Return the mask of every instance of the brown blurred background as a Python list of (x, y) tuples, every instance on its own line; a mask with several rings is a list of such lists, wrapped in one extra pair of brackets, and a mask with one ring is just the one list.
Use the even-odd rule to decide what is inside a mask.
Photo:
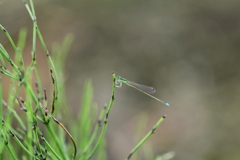
[[(68, 97), (72, 108), (77, 109), (82, 95), (83, 85), (86, 78), (91, 78), (94, 86), (94, 101), (101, 107), (110, 100), (111, 92), (111, 72), (115, 71), (117, 75), (139, 83), (155, 87), (157, 91), (156, 96), (171, 104), (171, 107), (167, 107), (151, 98), (131, 88), (124, 86), (116, 91), (116, 100), (109, 118), (109, 125), (107, 133), (108, 153), (109, 160), (118, 160), (125, 159), (134, 145), (134, 136), (139, 115), (145, 113), (149, 118), (147, 132), (163, 114), (169, 115), (147, 142), (152, 144), (156, 155), (171, 151), (176, 151), (176, 160), (240, 160), (240, 118), (239, 114), (240, 94), (240, 74), (239, 70), (240, 64), (240, 1), (229, 0), (207, 1), (196, 1), (184, 0), (178, 1), (164, 0), (160, 1), (156, 0), (148, 1), (137, 0), (127, 1), (114, 1), (106, 0), (98, 1), (50, 0), (35, 1), (38, 25), (50, 51), (52, 42), (61, 42), (66, 33), (72, 33), (76, 36), (66, 62), (66, 84)], [(29, 38), (27, 42), (27, 48), (24, 56), (26, 60), (30, 60), (32, 23), (24, 5), (21, 0), (2, 0), (0, 4), (0, 22), (16, 40), (20, 28), (24, 26), (29, 29)], [(44, 54), (38, 54), (38, 66), (42, 58), (41, 74), (49, 78)], [(8, 52), (12, 49), (3, 31), (0, 35), (0, 43), (7, 47)], [(43, 53), (40, 46), (38, 53)]]

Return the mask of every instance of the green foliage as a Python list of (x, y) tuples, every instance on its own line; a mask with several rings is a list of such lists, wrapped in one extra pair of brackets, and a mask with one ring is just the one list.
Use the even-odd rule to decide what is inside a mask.
[[(106, 142), (104, 138), (108, 123), (108, 117), (115, 99), (115, 73), (113, 73), (112, 94), (108, 105), (102, 108), (98, 116), (98, 106), (92, 102), (93, 96), (93, 88), (90, 79), (86, 80), (84, 87), (83, 95), (79, 112), (76, 119), (67, 101), (64, 85), (64, 71), (66, 58), (74, 38), (73, 34), (67, 34), (61, 44), (55, 42), (52, 46), (52, 54), (49, 53), (37, 24), (33, 2), (32, 0), (29, 1), (29, 4), (23, 0), (25, 6), (33, 22), (32, 53), (32, 60), (30, 65), (26, 66), (24, 62), (23, 55), (26, 42), (27, 32), (26, 28), (20, 29), (17, 45), (16, 45), (7, 31), (0, 23), (0, 28), (7, 37), (12, 46), (15, 51), (15, 55), (12, 59), (5, 49), (0, 43), (0, 73), (11, 80), (11, 84), (8, 93), (9, 97), (6, 101), (2, 97), (2, 83), (0, 79), (0, 117), (1, 121), (0, 128), (0, 159), (24, 159), (34, 159), (38, 160), (43, 159), (62, 159), (66, 160), (73, 159), (78, 159), (83, 160), (90, 159), (96, 153), (96, 158), (100, 160), (107, 159), (106, 150)], [(38, 70), (36, 44), (38, 39), (41, 43), (43, 50), (46, 54), (48, 62), (50, 83), (52, 83), (52, 88), (43, 88), (42, 79), (44, 75), (40, 75)], [(131, 152), (127, 159), (129, 159), (137, 150), (150, 136), (164, 119), (163, 116), (156, 124), (153, 129), (149, 132)], [(67, 127), (64, 126), (56, 117), (60, 115), (63, 117), (68, 117), (64, 123)], [(24, 90), (24, 98), (20, 97), (19, 91)]]

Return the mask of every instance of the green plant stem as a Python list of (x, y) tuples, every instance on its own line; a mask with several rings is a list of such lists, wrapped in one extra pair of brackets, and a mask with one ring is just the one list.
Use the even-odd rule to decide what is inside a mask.
[(34, 1), (30, 0), (30, 4), (32, 11), (33, 16), (35, 16), (35, 11), (34, 7), (33, 2)]
[(61, 124), (63, 123), (61, 123), (55, 118), (53, 116), (46, 112), (48, 115), (50, 117), (62, 128), (71, 140), (73, 144), (74, 148), (74, 152), (73, 157), (75, 159), (77, 152), (77, 147), (75, 142), (72, 136), (68, 130)]
[[(0, 77), (0, 136), (2, 136), (2, 129), (4, 122), (3, 124), (2, 110), (2, 81)], [(1, 138), (0, 137), (0, 139), (1, 139)]]
[[(19, 49), (15, 44), (10, 35), (5, 28), (1, 25), (0, 26), (0, 27), (5, 33), (12, 46), (15, 51), (16, 55), (17, 53), (18, 60), (23, 67), (24, 65), (24, 64), (22, 56), (20, 53)], [(17, 68), (15, 68), (15, 69), (18, 74), (19, 72), (19, 68), (15, 65), (12, 66)], [(20, 73), (19, 75), (21, 75)]]
[(19, 32), (19, 35), (17, 44), (18, 54), (17, 53), (14, 59), (14, 62), (18, 62), (18, 65), (22, 66), (21, 67), (22, 74), (23, 73), (25, 72), (25, 68), (24, 61), (22, 56), (24, 47), (25, 47), (27, 33), (27, 29), (25, 28), (21, 28)]
[(25, 6), (32, 20), (34, 20), (35, 19), (29, 6), (27, 2), (25, 1), (27, 0), (23, 0)]
[[(23, 50), (25, 47), (27, 35), (27, 28), (24, 27), (20, 29), (19, 33), (17, 46), (19, 47), (19, 52), (22, 56)], [(15, 61), (16, 63), (16, 58)]]
[(15, 87), (13, 83), (11, 83), (12, 85), (11, 84), (12, 89), (10, 89), (11, 93), (10, 91), (10, 95), (14, 95), (13, 96), (9, 96), (9, 98), (7, 108), (9, 112), (6, 117), (5, 124), (6, 125), (7, 125), (10, 130), (14, 130), (13, 129), (10, 124), (12, 123), (12, 115), (17, 119), (20, 125), (25, 132), (27, 128), (26, 127), (20, 116), (18, 114), (13, 108), (14, 107), (14, 103), (20, 90), (21, 86), (20, 84), (17, 88), (16, 90)]
[(57, 74), (54, 64), (49, 53), (49, 51), (48, 51), (44, 41), (41, 33), (38, 27), (36, 25), (36, 31), (38, 35), (40, 41), (44, 50), (44, 52), (45, 52), (50, 64), (50, 67), (51, 65), (53, 72), (55, 78), (56, 76), (55, 83), (55, 92), (56, 90), (55, 100), (57, 100), (58, 96), (58, 85), (57, 76), (58, 78)]
[[(22, 78), (22, 74), (20, 70), (16, 64), (12, 61), (9, 55), (2, 45), (0, 43), (0, 52), (3, 57), (8, 61), (13, 68), (16, 73), (18, 73), (19, 77), (18, 81), (19, 80), (23, 79)], [(4, 31), (8, 38), (10, 38), (7, 36), (10, 36), (6, 29), (0, 24), (0, 28)], [(10, 42), (12, 39), (9, 39)]]
[(41, 145), (38, 135), (36, 126), (38, 125), (36, 124), (37, 122), (32, 122), (35, 123), (35, 124), (32, 125), (33, 131), (32, 129), (33, 134), (33, 138), (35, 141), (37, 150), (42, 154), (44, 154), (42, 152)]
[(61, 159), (59, 156), (54, 150), (48, 142), (44, 137), (45, 136), (41, 135), (41, 138), (43, 141), (51, 151), (55, 156), (58, 160), (62, 160)]
[[(26, 142), (28, 149), (30, 153), (33, 153), (33, 150), (32, 141), (36, 141), (37, 142), (35, 138), (34, 140), (34, 132), (32, 132), (32, 129), (31, 129), (34, 124), (35, 126), (36, 121), (36, 117), (34, 113), (33, 114), (32, 105), (25, 102), (20, 102), (19, 98), (17, 98), (20, 106), (23, 106), (23, 103), (25, 108), (26, 106), (26, 110), (28, 125), (27, 123), (28, 127), (27, 131), (26, 135), (27, 133), (27, 138), (25, 142)], [(30, 96), (29, 94), (26, 95), (28, 100), (29, 98), (30, 100)], [(31, 158), (30, 156), (29, 158)]]
[[(37, 34), (43, 47), (45, 52), (47, 56), (53, 71), (55, 77), (57, 77), (57, 74), (54, 65), (50, 56), (47, 49), (37, 24), (34, 7), (33, 2), (34, 1), (30, 0), (30, 2), (31, 10), (30, 8), (26, 2), (26, 0), (23, 0), (24, 3), (30, 15), (33, 22), (33, 43), (33, 60), (29, 68), (30, 69), (34, 66), (36, 58), (35, 48), (36, 40), (36, 34)], [(68, 158), (64, 152), (61, 146), (53, 129), (48, 122), (46, 123), (45, 123), (51, 135), (54, 139), (62, 156), (65, 158), (63, 159), (68, 159)], [(25, 83), (25, 87), (29, 87), (28, 88), (31, 94), (33, 99), (37, 105), (39, 110), (40, 110), (42, 116), (44, 116), (44, 113), (38, 101), (31, 88)], [(55, 81), (55, 89), (56, 93), (54, 98), (56, 101), (58, 94), (58, 84), (56, 79)], [(38, 71), (36, 74), (38, 75)], [(40, 82), (39, 78), (38, 81), (39, 82)]]
[(1, 57), (0, 55), (1, 63), (1, 64), (6, 70), (6, 64), (2, 55), (3, 53), (1, 52), (7, 52), (4, 47), (3, 47), (1, 43), (0, 44)]
[(61, 157), (65, 157), (62, 159), (66, 160), (70, 159), (69, 158), (63, 149), (63, 148), (58, 140), (58, 137), (54, 131), (52, 127), (53, 126), (47, 125), (48, 130), (50, 133), (52, 137), (56, 143), (57, 146), (59, 150), (61, 155), (63, 156)]
[[(34, 92), (29, 84), (25, 81), (23, 81), (23, 84), (26, 89), (27, 93), (29, 93), (33, 100), (37, 106), (38, 110), (39, 110), (43, 118), (44, 116), (44, 112), (39, 103), (37, 97), (36, 97)], [(32, 111), (32, 108), (31, 109)]]
[(18, 81), (19, 81), (19, 77), (17, 77), (17, 76), (13, 74), (8, 70), (4, 67), (0, 66), (1, 71), (0, 72), (5, 75)]
[(16, 155), (14, 152), (14, 151), (11, 146), (7, 143), (6, 146), (11, 156), (14, 160), (18, 160), (17, 156)]
[(91, 82), (91, 80), (86, 80), (85, 83), (84, 88), (84, 92), (82, 100), (82, 105), (80, 113), (82, 113), (78, 115), (77, 123), (78, 121), (79, 125), (78, 129), (77, 129), (80, 134), (81, 141), (79, 145), (80, 150), (83, 150), (86, 145), (88, 144), (91, 133), (91, 127), (90, 129), (91, 123), (91, 119), (89, 118), (91, 111), (91, 107), (93, 90)]
[(22, 147), (24, 151), (33, 157), (34, 157), (34, 153), (33, 155), (22, 143), (16, 136), (12, 131), (9, 131), (9, 132), (18, 144)]
[(28, 75), (31, 71), (34, 66), (35, 66), (36, 62), (36, 33), (37, 23), (35, 14), (34, 7), (32, 1), (30, 1), (31, 6), (31, 10), (30, 8), (28, 4), (27, 4), (25, 0), (23, 0), (25, 4), (25, 8), (26, 7), (33, 22), (33, 31), (32, 46), (32, 61), (26, 72), (26, 76), (28, 76)]
[(0, 71), (0, 73), (1, 73), (7, 76), (16, 80), (20, 80), (19, 79), (18, 77), (11, 74), (9, 74), (9, 72)]
[[(27, 122), (28, 120), (27, 126), (28, 124), (27, 136), (28, 148), (30, 152), (34, 153), (34, 149), (32, 144), (33, 140), (37, 145), (36, 146), (36, 147), (40, 146), (38, 144), (39, 144), (37, 139), (39, 138), (36, 139), (36, 135), (34, 134), (33, 129), (32, 131), (33, 126), (37, 125), (37, 122), (35, 114), (33, 110), (32, 103), (33, 99), (32, 101), (31, 95), (26, 93), (26, 99), (29, 100), (25, 103), (24, 101), (24, 104), (27, 109)], [(31, 83), (32, 79), (32, 75), (29, 76), (24, 78), (26, 79), (23, 79), (28, 82), (26, 83)], [(20, 104), (21, 105), (23, 105), (21, 101)], [(38, 151), (41, 153), (41, 150)]]
[(38, 89), (37, 87), (38, 92), (38, 96), (37, 96), (40, 101), (42, 91), (43, 89), (42, 88), (42, 84), (39, 72), (37, 65), (35, 65), (35, 69), (34, 69), (37, 80)]
[[(47, 152), (47, 147), (56, 157), (56, 159), (62, 159), (66, 160), (70, 159), (69, 156), (64, 149), (65, 141), (63, 141), (64, 143), (59, 142), (59, 137), (57, 133), (53, 128), (49, 121), (51, 120), (45, 113), (41, 105), (41, 94), (42, 86), (39, 72), (36, 63), (36, 59), (37, 35), (39, 39), (47, 56), (47, 57), (55, 78), (55, 87), (56, 94), (54, 94), (54, 100), (53, 102), (57, 100), (58, 96), (58, 80), (57, 73), (51, 58), (41, 34), (37, 24), (35, 12), (33, 2), (33, 0), (29, 0), (29, 5), (26, 0), (23, 0), (25, 6), (33, 22), (32, 51), (32, 61), (29, 67), (25, 69), (24, 62), (22, 57), (22, 53), (25, 45), (26, 39), (26, 31), (20, 32), (19, 36), (19, 40), (16, 47), (10, 35), (4, 27), (0, 24), (0, 29), (2, 29), (6, 35), (16, 53), (16, 54), (12, 60), (9, 55), (2, 45), (0, 43), (0, 57), (1, 65), (0, 72), (9, 77), (13, 80), (18, 80), (13, 82), (13, 88), (18, 85), (18, 89), (13, 91), (9, 93), (10, 97), (8, 102), (10, 102), (8, 107), (6, 107), (8, 111), (6, 117), (6, 121), (5, 125), (3, 120), (0, 126), (0, 132), (1, 140), (4, 140), (5, 144), (8, 149), (13, 159), (42, 159), (44, 156), (51, 159), (52, 157), (48, 157)], [(46, 126), (48, 130), (51, 143), (55, 141), (57, 149), (51, 147), (44, 137), (44, 145), (40, 144), (39, 135), (43, 135), (40, 130), (38, 123), (37, 125), (38, 120)], [(21, 108), (27, 116), (26, 120), (27, 122), (27, 126), (22, 122), (26, 119), (20, 117), (14, 109), (14, 107), (17, 99)], [(32, 70), (34, 68), (37, 79), (39, 86), (39, 91), (36, 95), (32, 86), (33, 76)], [(12, 123), (15, 117), (21, 128), (18, 134), (12, 127)], [(18, 99), (18, 95), (20, 88), (24, 90), (26, 94), (25, 98), (26, 102)], [(0, 121), (4, 118), (2, 114), (2, 95), (1, 81), (0, 84), (0, 110)], [(12, 148), (9, 139), (9, 132), (15, 141), (13, 142), (19, 146)], [(60, 125), (68, 134), (72, 138), (70, 134), (66, 129), (61, 123), (57, 121), (52, 117), (52, 119)], [(20, 153), (19, 150), (24, 150), (22, 157), (17, 157), (16, 153)], [(5, 62), (11, 65), (11, 70), (7, 70)], [(65, 48), (63, 48), (64, 52), (68, 52), (64, 49), (69, 49), (69, 45)], [(76, 144), (74, 144), (75, 151), (74, 154), (76, 157)], [(36, 111), (34, 111), (34, 106), (38, 107)], [(48, 103), (44, 103), (44, 107), (46, 107)], [(56, 150), (59, 149), (58, 155)], [(63, 43), (69, 44), (67, 41)], [(0, 154), (2, 151), (0, 148)]]
[(90, 147), (94, 141), (97, 135), (98, 131), (101, 126), (101, 124), (104, 114), (106, 110), (106, 108), (104, 105), (103, 109), (102, 109), (98, 119), (98, 122), (95, 127), (91, 137), (88, 143), (84, 149), (83, 152), (83, 156), (82, 154), (81, 159), (85, 159), (85, 156), (90, 148)]
[(166, 117), (166, 115), (165, 115), (163, 116), (162, 116), (154, 126), (152, 130), (138, 143), (130, 153), (126, 160), (129, 160), (133, 154), (137, 151), (142, 144), (154, 133), (157, 128)]
[[(47, 127), (49, 132), (50, 132), (51, 135), (54, 139), (61, 154), (64, 158), (64, 159), (68, 159), (67, 155), (64, 152), (64, 151), (61, 146), (57, 138), (57, 136), (49, 122), (48, 123), (45, 119), (45, 117), (44, 120), (43, 120)], [(24, 85), (26, 89), (30, 94), (34, 101), (37, 105), (39, 110), (40, 110), (41, 115), (44, 117), (45, 115), (45, 114), (36, 97), (33, 91), (32, 90), (32, 89), (25, 81)]]
[(110, 100), (110, 101), (106, 114), (104, 121), (104, 123), (102, 131), (100, 134), (98, 141), (97, 140), (96, 144), (92, 150), (92, 152), (87, 156), (87, 160), (91, 159), (91, 158), (94, 154), (102, 141), (106, 132), (108, 119), (109, 114), (115, 99), (115, 84), (116, 76), (114, 72), (112, 74), (113, 79), (112, 88), (112, 96)]

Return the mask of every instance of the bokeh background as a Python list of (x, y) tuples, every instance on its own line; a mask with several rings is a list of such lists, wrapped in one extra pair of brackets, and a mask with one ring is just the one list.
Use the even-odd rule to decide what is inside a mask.
[[(240, 160), (240, 118), (239, 114), (240, 94), (240, 52), (240, 1), (228, 0), (209, 1), (205, 0), (199, 1), (182, 0), (178, 1), (166, 0), (160, 1), (156, 0), (148, 1), (139, 0), (125, 1), (113, 1), (107, 0), (95, 1), (49, 0), (35, 1), (38, 25), (50, 51), (53, 42), (61, 42), (66, 33), (73, 33), (75, 38), (67, 59), (65, 71), (67, 93), (69, 101), (74, 111), (78, 109), (85, 79), (91, 77), (94, 88), (94, 101), (101, 107), (110, 100), (111, 94), (112, 71), (123, 77), (136, 82), (154, 87), (157, 91), (155, 96), (171, 104), (170, 108), (145, 95), (126, 86), (116, 90), (116, 100), (109, 118), (109, 125), (106, 137), (107, 141), (108, 159), (113, 160), (125, 159), (136, 142), (134, 138), (140, 115), (144, 114), (149, 118), (147, 123), (146, 132), (150, 130), (155, 123), (162, 115), (167, 114), (167, 118), (148, 141), (145, 148), (151, 144), (156, 155), (171, 151), (176, 151), (176, 160)], [(24, 57), (26, 61), (31, 60), (31, 33), (32, 23), (24, 5), (21, 0), (0, 0), (0, 22), (16, 40), (20, 28), (24, 26), (29, 29), (29, 37)], [(46, 65), (46, 58), (40, 46), (37, 57), (41, 70), (41, 74), (46, 76), (46, 84), (49, 79), (49, 75)], [(3, 31), (0, 35), (0, 42), (11, 52), (11, 47)]]

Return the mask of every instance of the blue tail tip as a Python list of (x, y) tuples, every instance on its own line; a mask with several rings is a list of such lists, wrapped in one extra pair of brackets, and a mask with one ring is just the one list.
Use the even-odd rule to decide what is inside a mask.
[(170, 104), (166, 102), (164, 102), (165, 105), (170, 106)]

